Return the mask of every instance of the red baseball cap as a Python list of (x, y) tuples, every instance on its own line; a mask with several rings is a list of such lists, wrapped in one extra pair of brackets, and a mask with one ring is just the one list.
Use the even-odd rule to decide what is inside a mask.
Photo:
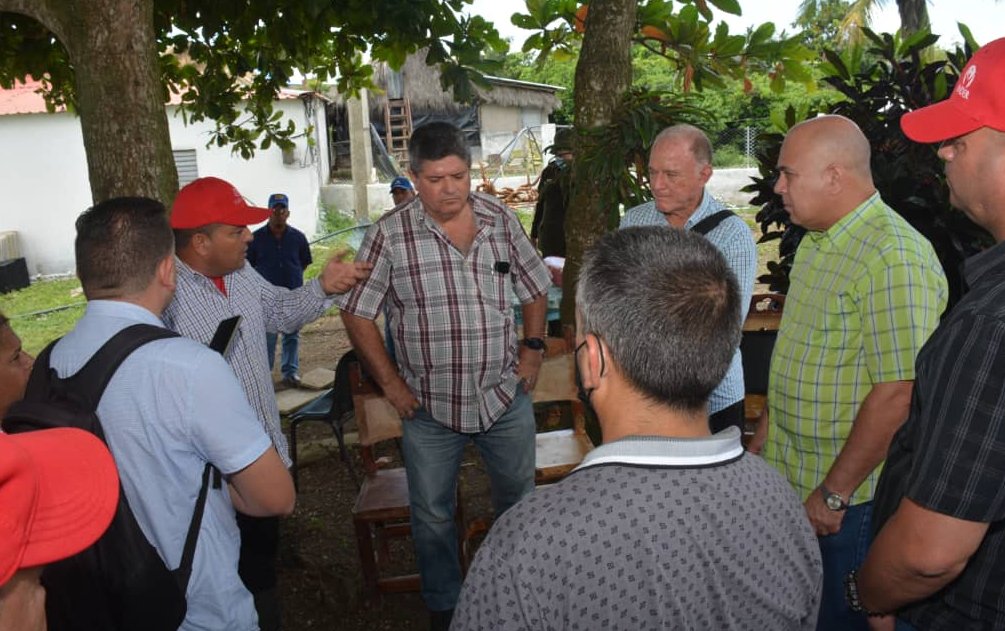
[(977, 51), (963, 69), (949, 98), (938, 103), (930, 105), (904, 115), (900, 122), (903, 132), (912, 140), (923, 143), (934, 143), (964, 135), (983, 127), (1005, 132), (1005, 37), (988, 43)]
[(216, 177), (205, 177), (194, 180), (179, 191), (172, 206), (170, 220), (171, 227), (177, 229), (190, 229), (217, 223), (238, 226), (252, 225), (268, 220), (272, 212), (268, 209), (250, 205), (232, 184)]
[(76, 428), (59, 428), (14, 434), (0, 433), (0, 565), (0, 585), (5, 584), (18, 569), (47, 564), (73, 555), (93, 544), (106, 530), (117, 508), (119, 496), (119, 478), (112, 456), (102, 441), (91, 433)]

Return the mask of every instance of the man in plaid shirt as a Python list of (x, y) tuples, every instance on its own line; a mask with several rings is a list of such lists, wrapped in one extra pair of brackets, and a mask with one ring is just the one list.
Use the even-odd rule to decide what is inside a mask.
[[(494, 508), (498, 516), (533, 489), (535, 457), (535, 424), (529, 391), (533, 389), (542, 360), (547, 291), (551, 277), (513, 212), (493, 197), (471, 192), (470, 173), (471, 158), (462, 132), (449, 123), (431, 123), (416, 129), (409, 142), (410, 173), (419, 197), (385, 214), (368, 230), (356, 259), (374, 264), (372, 274), (349, 293), (341, 314), (354, 348), (403, 419), (403, 453), (409, 484), (412, 530), (420, 571), (423, 597), (431, 614), (432, 628), (448, 629), (461, 584), (454, 516), (457, 477), (464, 446), (472, 440), (483, 457), (492, 483)], [(386, 305), (397, 365), (389, 357), (374, 321)], [(517, 340), (511, 298), (514, 292), (523, 307), (524, 339)]]
[[(285, 464), (290, 465), (287, 443), (281, 427), (264, 339), (267, 332), (293, 332), (322, 315), (345, 291), (368, 273), (366, 264), (340, 262), (341, 253), (331, 257), (318, 277), (293, 290), (271, 284), (246, 262), (246, 253), (253, 236), (248, 226), (268, 220), (271, 210), (249, 205), (233, 185), (214, 176), (196, 179), (181, 189), (173, 202), (170, 222), (175, 234), (177, 285), (174, 299), (162, 314), (166, 326), (185, 336), (209, 344), (221, 320), (240, 315), (242, 319), (226, 358), (241, 383), (242, 389)], [(275, 562), (278, 554), (279, 517), (254, 517), (238, 513), (238, 524), (241, 530), (240, 576), (254, 596), (261, 630), (266, 631), (281, 627)]]
[(947, 302), (947, 286), (942, 268), (929, 242), (882, 202), (871, 180), (869, 143), (855, 123), (841, 116), (824, 116), (793, 126), (781, 147), (775, 191), (780, 194), (793, 222), (809, 230), (799, 246), (790, 276), (791, 282), (771, 364), (768, 399), (771, 427), (766, 445), (767, 418), (763, 418), (751, 448), (764, 445), (764, 457), (787, 477), (804, 499), (806, 513), (819, 538), (825, 571), (818, 629), (867, 629), (865, 617), (846, 608), (842, 578), (863, 559), (868, 545), (874, 486), (892, 436), (907, 416), (914, 378), (914, 358), (937, 324)]

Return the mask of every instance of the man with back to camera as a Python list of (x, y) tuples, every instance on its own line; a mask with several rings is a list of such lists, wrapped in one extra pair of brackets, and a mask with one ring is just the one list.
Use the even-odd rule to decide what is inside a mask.
[(1005, 322), (1005, 88), (1005, 39), (998, 39), (979, 49), (962, 71), (950, 98), (901, 117), (903, 133), (916, 142), (939, 143), (938, 156), (944, 161), (950, 204), (993, 235), (996, 245), (964, 261), (964, 274), (969, 291), (944, 319), (916, 358), (916, 383), (907, 420), (893, 438), (876, 492), (874, 524), (875, 539), (861, 569), (846, 578), (850, 605), (868, 613), (874, 629), (960, 630), (1005, 628), (1005, 508), (1001, 462), (1005, 444), (1005, 350), (1002, 345)]
[(776, 189), (794, 223), (808, 229), (797, 250), (790, 276), (790, 285), (770, 368), (766, 411), (749, 448), (756, 452), (763, 444), (765, 459), (783, 473), (804, 499), (805, 511), (818, 536), (824, 567), (824, 584), (818, 630), (846, 631), (868, 628), (866, 618), (846, 607), (842, 579), (862, 561), (868, 548), (874, 489), (891, 437), (907, 416), (914, 377), (914, 359), (945, 309), (948, 293), (944, 271), (930, 243), (882, 200), (872, 181), (869, 142), (853, 120), (833, 115), (806, 120), (790, 129), (780, 149)]
[(691, 232), (654, 227), (633, 227), (604, 235), (585, 256), (578, 283), (576, 367), (580, 396), (595, 411), (603, 433), (603, 444), (588, 454), (579, 467), (557, 484), (537, 489), (499, 519), (480, 548), (464, 583), (453, 631), (489, 629), (732, 629), (809, 630), (816, 622), (822, 571), (818, 546), (794, 490), (774, 469), (741, 447), (739, 430), (732, 427), (711, 435), (708, 422), (708, 397), (727, 371), (740, 338), (740, 304), (736, 281), (723, 256), (704, 239)]
[[(320, 276), (293, 290), (270, 284), (245, 262), (246, 249), (253, 236), (247, 226), (267, 220), (272, 213), (267, 209), (250, 206), (232, 185), (218, 178), (204, 176), (183, 187), (174, 200), (170, 218), (175, 238), (177, 277), (177, 293), (162, 317), (167, 327), (200, 342), (209, 343), (221, 321), (239, 315), (242, 319), (226, 358), (236, 374), (250, 404), (286, 466), (291, 465), (286, 438), (281, 431), (279, 413), (263, 339), (267, 331), (292, 332), (321, 316), (336, 300), (336, 295), (344, 292), (369, 273), (369, 264), (339, 262), (344, 253), (336, 252), (325, 265)], [(279, 522), (275, 517), (259, 518), (238, 513), (238, 522), (241, 532), (240, 575), (254, 595), (261, 628), (265, 631), (281, 628), (275, 563), (278, 552)]]
[[(294, 289), (303, 285), (304, 270), (313, 262), (306, 236), (287, 222), (290, 214), (288, 195), (276, 193), (269, 196), (268, 207), (271, 213), (266, 225), (255, 230), (246, 254), (247, 260), (260, 275), (274, 285)], [(299, 330), (282, 334), (281, 371), (283, 383), (289, 387), (299, 387), (301, 382), (299, 371)], [(266, 342), (270, 371), (274, 364), (278, 332), (266, 332)]]
[[(351, 290), (341, 314), (354, 349), (403, 419), (403, 454), (409, 485), (412, 531), (421, 577), (423, 598), (431, 614), (431, 629), (448, 629), (461, 583), (455, 519), (455, 490), (464, 446), (474, 441), (485, 462), (492, 485), (493, 505), (497, 516), (533, 489), (535, 462), (535, 423), (530, 395), (542, 362), (546, 293), (551, 278), (513, 212), (495, 198), (471, 191), (470, 154), (462, 132), (447, 122), (434, 122), (417, 128), (409, 141), (410, 172), (419, 197), (384, 214), (367, 232), (357, 258), (374, 264), (371, 276)], [(397, 362), (390, 360), (374, 320), (386, 306)], [(524, 339), (518, 341), (511, 302), (513, 292), (523, 305)]]
[[(708, 193), (706, 186), (712, 174), (712, 146), (704, 132), (692, 125), (678, 124), (665, 129), (658, 134), (650, 151), (649, 166), (649, 180), (654, 200), (627, 210), (621, 221), (621, 227), (657, 225), (698, 232), (706, 237), (724, 255), (739, 283), (741, 307), (740, 322), (745, 318), (752, 293), (757, 261), (756, 249), (750, 229), (744, 221), (729, 211)], [(743, 430), (745, 393), (741, 355), (738, 347), (721, 385), (713, 393), (709, 402), (711, 428), (714, 433), (731, 426)]]
[[(118, 465), (123, 491), (141, 529), (169, 567), (178, 567), (191, 517), (207, 462), (219, 469), (227, 481), (225, 492), (211, 489), (206, 504), (187, 593), (188, 611), (181, 629), (221, 629), (250, 630), (258, 627), (254, 602), (237, 573), (239, 538), (234, 509), (255, 516), (287, 515), (293, 511), (295, 496), (290, 475), (255, 415), (231, 369), (218, 353), (191, 339), (177, 337), (150, 342), (128, 355), (110, 381), (97, 408), (108, 445)], [(163, 205), (147, 198), (114, 198), (95, 205), (78, 217), (75, 250), (78, 276), (88, 302), (84, 317), (54, 346), (49, 363), (62, 379), (76, 373), (99, 348), (117, 332), (137, 322), (163, 326), (160, 316), (176, 292), (176, 272), (173, 237)]]

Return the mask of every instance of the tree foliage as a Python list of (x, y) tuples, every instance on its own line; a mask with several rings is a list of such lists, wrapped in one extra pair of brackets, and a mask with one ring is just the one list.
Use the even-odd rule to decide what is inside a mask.
[[(977, 47), (968, 29), (960, 27), (966, 43), (933, 62), (926, 61), (926, 51), (939, 38), (923, 30), (906, 37), (863, 30), (868, 50), (862, 45), (853, 46), (841, 52), (827, 51), (826, 82), (846, 97), (829, 108), (829, 113), (844, 115), (858, 124), (872, 145), (871, 167), (875, 184), (883, 200), (931, 241), (949, 279), (951, 305), (958, 299), (964, 288), (959, 265), (965, 258), (992, 242), (987, 233), (949, 205), (943, 167), (935, 146), (915, 143), (905, 137), (898, 122), (905, 113), (942, 100), (949, 95), (962, 67)], [(774, 170), (783, 136), (778, 133), (763, 138), (765, 149), (759, 157), (761, 176), (747, 189), (756, 194), (752, 204), (763, 206), (757, 216), (764, 233), (763, 241), (780, 239), (780, 260), (769, 264), (769, 275), (759, 280), (770, 283), (772, 290), (785, 291), (788, 285), (788, 272), (804, 231), (791, 224), (778, 196), (773, 193)], [(790, 110), (784, 123), (785, 129), (806, 118)]]
[[(739, 15), (742, 9), (736, 0), (649, 0), (637, 3), (636, 24), (631, 41), (647, 50), (649, 54), (661, 58), (675, 78), (676, 87), (686, 92), (707, 87), (722, 87), (727, 78), (744, 79), (751, 73), (763, 72), (771, 78), (773, 89), (782, 89), (787, 80), (810, 84), (813, 79), (806, 63), (815, 56), (794, 37), (776, 38), (776, 26), (770, 22), (748, 29), (745, 34), (730, 33), (726, 22), (714, 23), (713, 7), (728, 13)], [(527, 13), (513, 15), (512, 24), (535, 32), (525, 42), (523, 52), (534, 52), (542, 61), (553, 54), (573, 55), (582, 37), (591, 37), (583, 22), (589, 11), (590, 3), (582, 4), (577, 0), (526, 0)]]
[[(471, 101), (473, 83), (483, 83), (480, 71), (494, 72), (499, 64), (483, 58), (483, 50), (501, 50), (505, 46), (492, 25), (479, 16), (467, 17), (460, 13), (464, 0), (339, 0), (153, 0), (153, 24), (163, 81), (162, 100), (167, 101), (170, 92), (180, 96), (183, 112), (193, 121), (212, 119), (219, 125), (211, 141), (220, 146), (229, 144), (245, 158), (275, 142), (286, 146), (295, 131), (291, 125), (283, 126), (272, 107), (277, 90), (288, 85), (299, 72), (323, 82), (333, 80), (344, 95), (369, 85), (372, 65), (362, 57), (362, 52), (400, 67), (407, 54), (428, 45), (430, 62), (441, 63), (444, 88), (454, 88), (459, 101)], [(49, 104), (76, 107), (78, 93), (74, 80), (74, 61), (61, 40), (33, 16), (16, 13), (18, 1), (0, 0), (0, 15), (0, 85), (8, 87), (30, 75), (43, 79)], [(79, 10), (88, 11), (87, 2), (79, 1)]]

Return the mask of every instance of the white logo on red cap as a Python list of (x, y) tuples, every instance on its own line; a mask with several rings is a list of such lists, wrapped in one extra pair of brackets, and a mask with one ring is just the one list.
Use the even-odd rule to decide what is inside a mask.
[(975, 64), (968, 67), (965, 73), (961, 78), (956, 88), (956, 91), (963, 100), (968, 100), (970, 95), (970, 88), (975, 79), (977, 71), (977, 66)]

